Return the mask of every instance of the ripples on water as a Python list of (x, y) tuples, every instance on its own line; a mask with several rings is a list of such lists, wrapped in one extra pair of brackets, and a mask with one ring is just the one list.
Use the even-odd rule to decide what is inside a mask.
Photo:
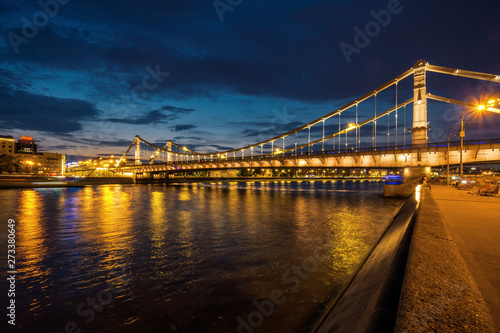
[[(378, 239), (401, 205), (403, 201), (382, 198), (382, 182), (350, 181), (278, 182), (200, 184), (181, 186), (106, 186), (77, 188), (0, 190), (2, 226), (0, 230), (3, 244), (7, 233), (6, 223), (9, 218), (16, 219), (17, 245), (16, 254), (18, 274), (16, 298), (17, 310), (17, 330), (24, 332), (64, 332), (66, 323), (73, 321), (84, 332), (235, 332), (249, 332), (250, 325), (258, 326), (254, 332), (292, 332), (304, 330), (322, 310), (325, 303), (337, 294)], [(0, 260), (6, 262), (6, 245), (0, 254)], [(272, 297), (282, 304), (269, 306)], [(3, 279), (1, 283), (3, 293), (7, 286)], [(255, 303), (261, 304), (261, 315)], [(90, 305), (95, 298), (94, 310)]]

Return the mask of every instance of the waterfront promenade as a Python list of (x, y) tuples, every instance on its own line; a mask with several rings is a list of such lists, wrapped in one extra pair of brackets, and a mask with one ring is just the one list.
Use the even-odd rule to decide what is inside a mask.
[(500, 248), (499, 244), (500, 236), (500, 197), (488, 197), (469, 194), (468, 191), (458, 190), (454, 188), (445, 186), (432, 186), (432, 194), (448, 225), (453, 238), (458, 247), (460, 252), (473, 276), (489, 308), (498, 329), (500, 325)]

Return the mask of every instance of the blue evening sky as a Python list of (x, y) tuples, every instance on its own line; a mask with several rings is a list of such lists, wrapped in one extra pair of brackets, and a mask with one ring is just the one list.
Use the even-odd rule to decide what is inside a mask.
[[(136, 134), (159, 145), (169, 139), (200, 151), (217, 151), (244, 146), (292, 129), (327, 113), (386, 82), (410, 68), (419, 58), (435, 65), (500, 74), (500, 26), (498, 22), (499, 1), (431, 1), (427, 0), (339, 1), (186, 0), (180, 1), (0, 0), (0, 134), (18, 137), (22, 135), (33, 136), (43, 150), (78, 156), (91, 156), (123, 153)], [(500, 84), (429, 74), (428, 85), (431, 93), (463, 100), (470, 100), (499, 92)], [(429, 103), (430, 141), (443, 141), (449, 128), (457, 130), (460, 107), (436, 103)], [(468, 138), (498, 137), (499, 115), (488, 115), (469, 124)], [(397, 94), (400, 102), (412, 96), (412, 78), (401, 83)], [(394, 106), (395, 97), (392, 90), (379, 97), (378, 111)], [(373, 115), (373, 100), (360, 107), (359, 121)], [(327, 135), (338, 129), (338, 120), (330, 119), (326, 123)], [(399, 116), (398, 140), (402, 141), (402, 127), (411, 127), (411, 119), (404, 124)], [(357, 31), (371, 29), (367, 40), (356, 40)], [(352, 111), (341, 120), (341, 128), (356, 118)], [(378, 130), (387, 131), (386, 120), (381, 120)], [(314, 139), (319, 138), (321, 128), (314, 128)]]

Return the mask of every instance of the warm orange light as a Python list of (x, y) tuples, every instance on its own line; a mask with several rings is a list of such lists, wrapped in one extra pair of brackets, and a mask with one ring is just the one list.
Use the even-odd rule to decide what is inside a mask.
[(485, 109), (486, 108), (485, 105), (480, 105), (476, 108), (481, 111)]
[(30, 137), (21, 136), (21, 140), (32, 141), (34, 140), (32, 139), (34, 138)]

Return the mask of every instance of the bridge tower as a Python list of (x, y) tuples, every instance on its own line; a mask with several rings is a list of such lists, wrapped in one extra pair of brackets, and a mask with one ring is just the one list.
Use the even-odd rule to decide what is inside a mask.
[[(172, 142), (173, 141), (169, 140), (167, 142), (167, 150), (170, 151), (172, 151)], [(169, 152), (167, 154), (167, 163), (171, 162), (172, 160), (172, 154)]]
[(139, 135), (136, 135), (134, 140), (135, 144), (135, 165), (139, 165), (141, 164), (140, 153), (140, 139)]
[(413, 68), (414, 80), (414, 90), (413, 113), (412, 145), (425, 147), (427, 143), (427, 103), (426, 80), (426, 72), (427, 62), (423, 60), (420, 60), (415, 63)]

